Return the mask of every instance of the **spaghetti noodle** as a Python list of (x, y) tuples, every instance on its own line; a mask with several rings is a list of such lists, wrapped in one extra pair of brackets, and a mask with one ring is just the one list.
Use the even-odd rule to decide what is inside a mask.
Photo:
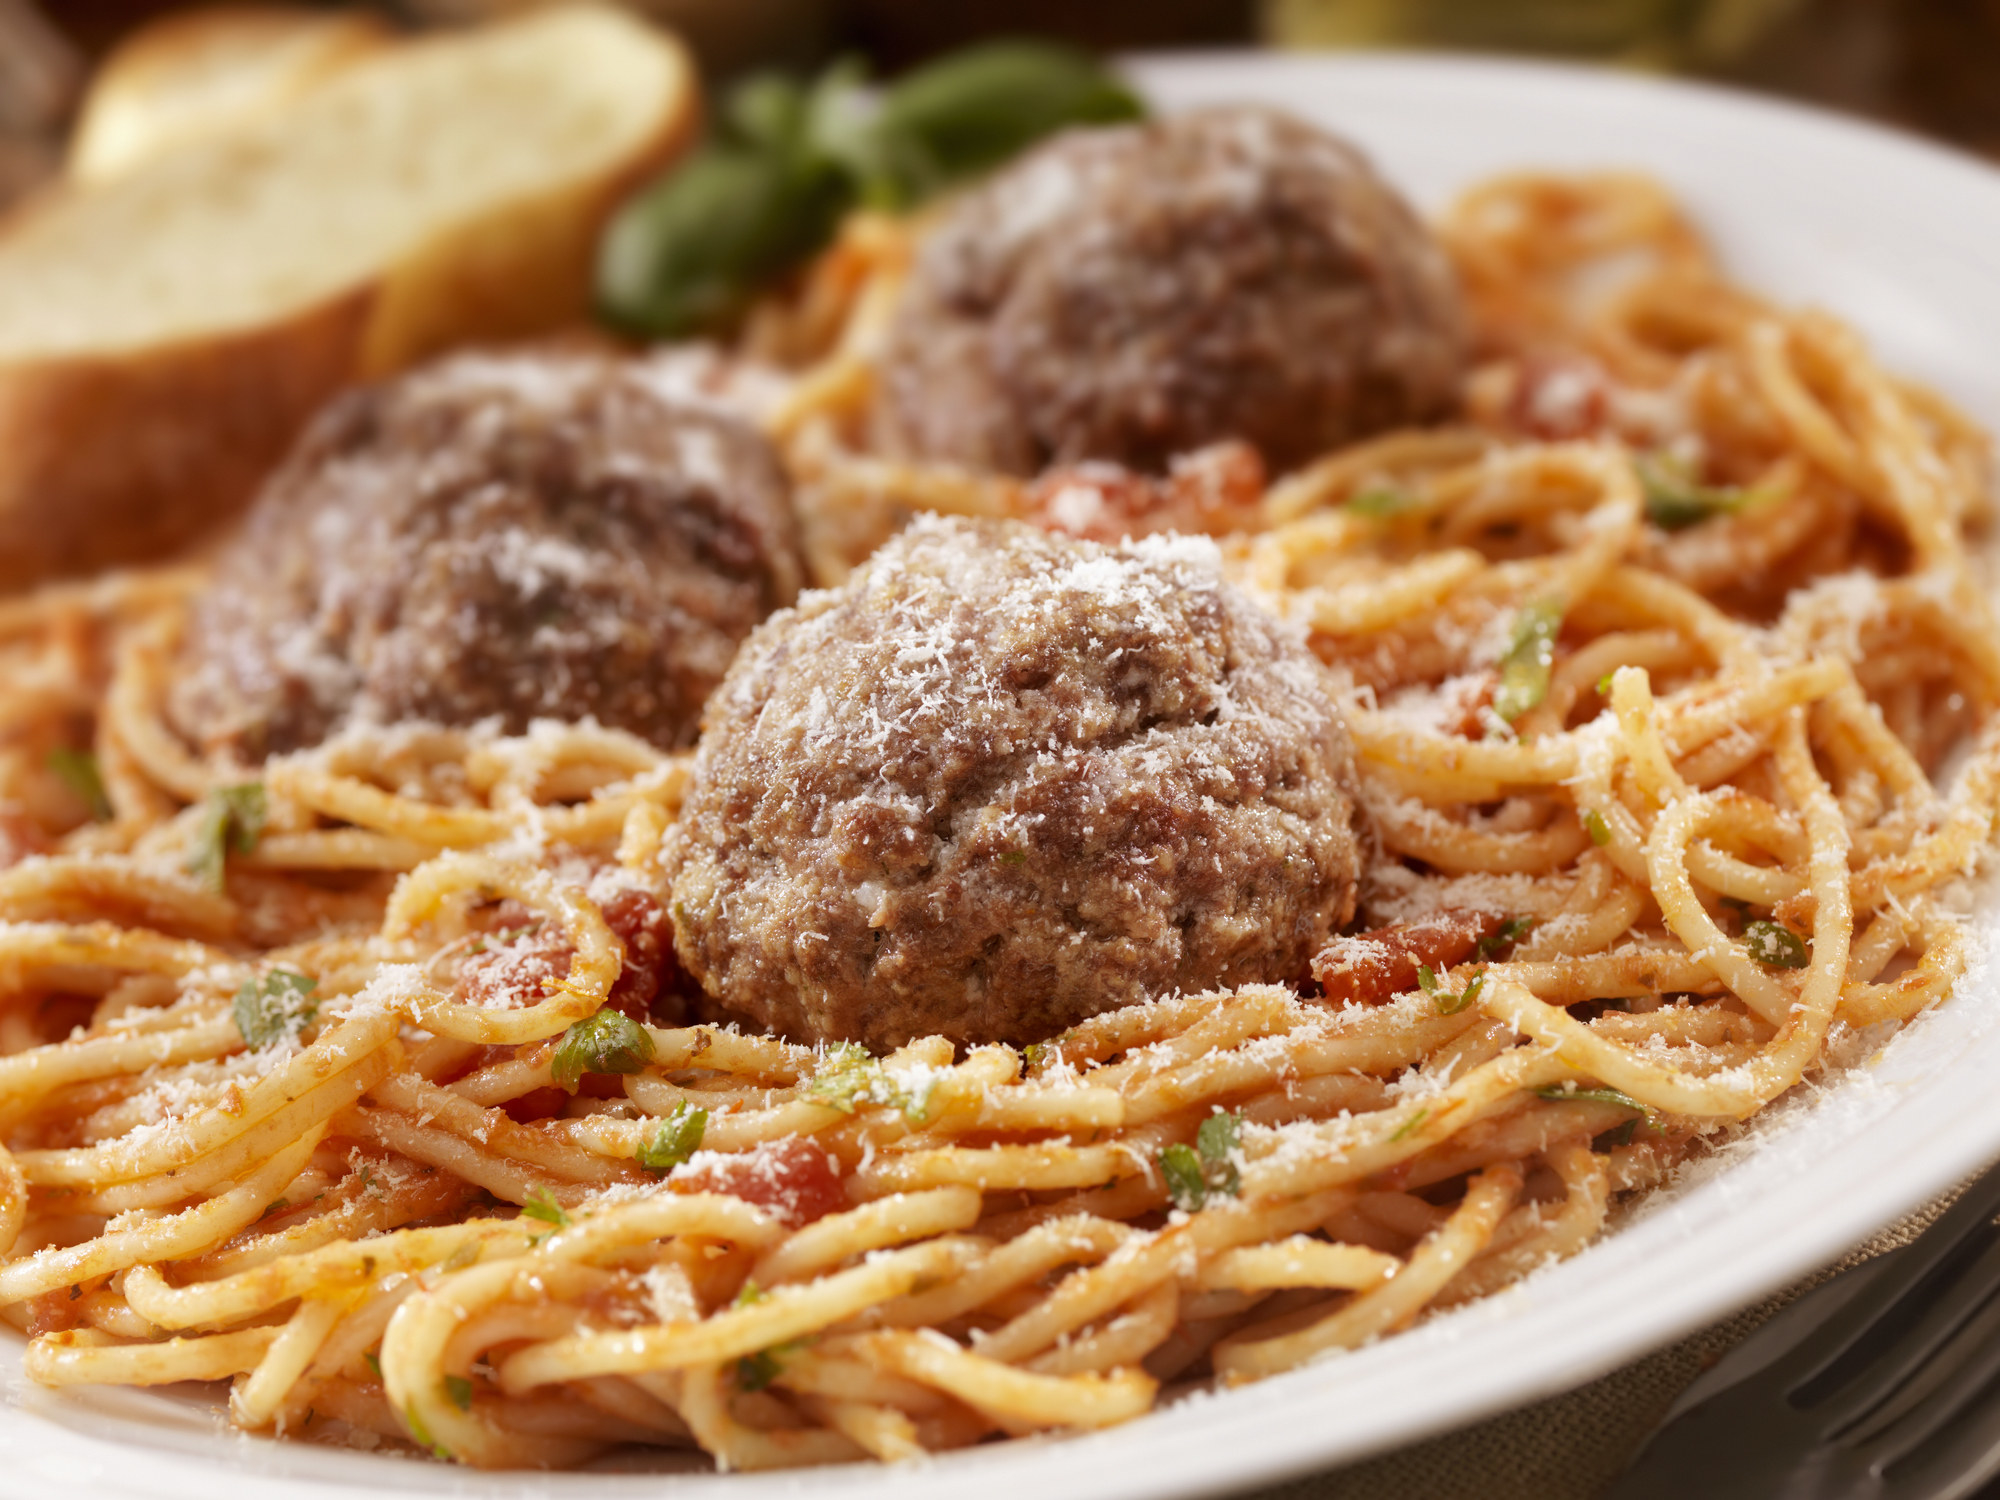
[[(159, 714), (193, 571), (115, 578), (0, 606), (0, 841), (17, 860), (0, 871), (0, 1305), (28, 1333), (27, 1372), (47, 1384), (228, 1380), (237, 1423), (310, 1439), (405, 1442), (478, 1467), (573, 1465), (624, 1442), (700, 1447), (731, 1469), (912, 1456), (1012, 1434), (1128, 1421), (1183, 1382), (1261, 1378), (1485, 1294), (1591, 1242), (1613, 1210), (1792, 1089), (1949, 993), (1963, 961), (1958, 892), (1988, 846), (2000, 790), (2000, 643), (1966, 541), (1987, 520), (1986, 439), (1939, 399), (1883, 375), (1838, 323), (1774, 309), (1724, 281), (1674, 205), (1644, 180), (1519, 177), (1475, 190), (1445, 224), (1485, 350), (1463, 426), (1393, 434), (1329, 456), (1226, 509), (1230, 570), (1343, 674), (1376, 856), (1363, 877), (1364, 933), (1336, 940), (1307, 984), (1168, 998), (1104, 1014), (1025, 1052), (920, 1039), (883, 1058), (703, 1026), (659, 1026), (611, 1008), (689, 767), (621, 733), (553, 723), (515, 737), (417, 727), (362, 733), (252, 771), (195, 757)], [(892, 464), (865, 452), (870, 355), (909, 249), (904, 226), (859, 218), (794, 299), (761, 313), (746, 343), (805, 366), (769, 418), (803, 480), (813, 568), (830, 583), (913, 510), (1033, 514), (1032, 488), (1002, 477)]]

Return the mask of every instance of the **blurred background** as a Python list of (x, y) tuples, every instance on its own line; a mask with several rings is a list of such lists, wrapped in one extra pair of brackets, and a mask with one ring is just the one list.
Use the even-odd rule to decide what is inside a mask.
[[(1105, 49), (1246, 46), (1285, 48), (1419, 47), (1535, 55), (1700, 76), (1806, 99), (1883, 120), (2000, 158), (2000, 0), (947, 0), (630, 0), (633, 7), (675, 26), (691, 40), (715, 79), (763, 65), (806, 66), (838, 52), (859, 51), (888, 73), (971, 40), (991, 35), (1037, 33)], [(154, 0), (0, 0), (0, 203), (15, 198), (53, 171), (89, 66), (135, 29), (181, 7)], [(456, 24), (523, 7), (534, 0), (383, 0), (375, 6), (322, 4), (318, 9), (375, 9), (400, 24)]]

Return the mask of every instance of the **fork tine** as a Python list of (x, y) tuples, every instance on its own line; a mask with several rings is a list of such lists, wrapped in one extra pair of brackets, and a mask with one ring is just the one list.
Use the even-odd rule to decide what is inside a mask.
[(1901, 1458), (1870, 1474), (1877, 1484), (1870, 1490), (1856, 1489), (1855, 1495), (1879, 1496), (1881, 1500), (1966, 1500), (2000, 1473), (2000, 1382), (1989, 1382), (1977, 1392), (1976, 1404), (1962, 1404), (1943, 1432), (1930, 1437)]
[(1957, 1329), (1922, 1368), (1920, 1374), (1855, 1432), (1835, 1441), (1865, 1453), (1874, 1467), (1891, 1466), (1930, 1440), (1985, 1397), (1989, 1386), (2000, 1377), (2000, 1298), (1990, 1298), (1969, 1317), (1961, 1317)]
[[(1905, 1386), (1922, 1373), (1928, 1374), (1970, 1319), (1977, 1319), (2000, 1286), (2000, 1233), (1984, 1227), (1978, 1240), (1967, 1241), (1966, 1254), (1978, 1253), (1970, 1264), (1937, 1266), (1929, 1285), (1935, 1296), (1924, 1306), (1919, 1297), (1907, 1297), (1894, 1311), (1902, 1316), (1917, 1311), (1916, 1320), (1904, 1328), (1890, 1330), (1886, 1317), (1876, 1325), (1891, 1341), (1863, 1366), (1840, 1372), (1837, 1381), (1815, 1380), (1791, 1391), (1793, 1404), (1819, 1412), (1828, 1439), (1837, 1439), (1858, 1424), (1877, 1427), (1877, 1409), (1887, 1403), (1893, 1410)], [(1815, 1386), (1828, 1387), (1823, 1399), (1816, 1400)]]
[(1910, 1312), (1908, 1304), (1937, 1290), (1938, 1273), (1964, 1254), (1968, 1239), (1981, 1239), (2000, 1209), (2000, 1170), (1976, 1182), (1939, 1220), (1898, 1255), (1895, 1264), (1773, 1368), (1787, 1377), (1787, 1388), (1796, 1404), (1816, 1405), (1830, 1397), (1859, 1371), (1845, 1367), (1843, 1362), (1891, 1315)]

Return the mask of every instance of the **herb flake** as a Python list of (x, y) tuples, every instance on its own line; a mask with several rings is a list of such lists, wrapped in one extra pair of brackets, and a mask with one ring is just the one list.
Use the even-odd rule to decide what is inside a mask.
[(1809, 949), (1803, 938), (1778, 922), (1766, 919), (1747, 921), (1742, 928), (1745, 944), (1751, 958), (1766, 967), (1796, 969), (1806, 968), (1810, 961)]
[(1504, 948), (1510, 947), (1531, 932), (1537, 923), (1535, 917), (1523, 915), (1506, 918), (1495, 932), (1479, 940), (1472, 955), (1476, 959), (1494, 958)]
[(684, 1163), (700, 1148), (709, 1115), (708, 1110), (691, 1106), (683, 1100), (659, 1124), (652, 1136), (640, 1145), (635, 1157), (639, 1165), (654, 1174), (665, 1175)]
[(1364, 485), (1349, 495), (1343, 503), (1343, 508), (1352, 513), (1374, 519), (1389, 519), (1407, 512), (1417, 504), (1417, 496), (1405, 487), (1387, 482), (1377, 482)]
[(1510, 724), (1545, 700), (1549, 685), (1557, 637), (1563, 620), (1562, 610), (1552, 601), (1537, 601), (1521, 607), (1515, 617), (1509, 646), (1500, 663), (1500, 680), (1493, 694), (1492, 707), (1498, 716)]
[(448, 1461), (451, 1457), (450, 1451), (434, 1438), (422, 1418), (414, 1399), (407, 1403), (403, 1414), (406, 1427), (415, 1441), (439, 1459)]
[(1596, 809), (1589, 809), (1584, 813), (1583, 825), (1593, 845), (1600, 847), (1608, 845), (1612, 837), (1611, 831), (1605, 819)]
[(1195, 1149), (1183, 1143), (1174, 1143), (1163, 1148), (1158, 1159), (1170, 1198), (1175, 1207), (1187, 1212), (1193, 1212), (1201, 1208), (1206, 1198), (1207, 1189), (1201, 1161)]
[(255, 850), (268, 817), (265, 789), (260, 781), (212, 789), (203, 803), (199, 820), (185, 858), (185, 868), (210, 891), (220, 894), (225, 890), (226, 859), (230, 853), (247, 854)]
[(90, 818), (98, 822), (108, 821), (112, 816), (112, 807), (101, 776), (98, 760), (92, 752), (59, 745), (49, 752), (46, 761), (48, 769), (85, 806)]
[(1442, 989), (1439, 978), (1435, 972), (1426, 965), (1420, 965), (1418, 971), (1419, 989), (1430, 998), (1441, 1015), (1456, 1015), (1476, 1003), (1483, 990), (1488, 977), (1484, 968), (1475, 974), (1462, 991), (1455, 993)]
[(1756, 492), (1734, 486), (1710, 486), (1700, 483), (1687, 463), (1671, 454), (1653, 454), (1635, 460), (1648, 520), (1665, 531), (1677, 531), (1717, 517), (1741, 512)]
[(461, 1375), (446, 1374), (443, 1383), (447, 1395), (454, 1405), (462, 1412), (470, 1412), (473, 1393), (473, 1385), (470, 1379)]
[(538, 1186), (530, 1190), (520, 1211), (522, 1216), (532, 1218), (559, 1228), (568, 1228), (572, 1221), (566, 1211), (555, 1201), (546, 1188)]
[(918, 1093), (900, 1086), (865, 1048), (855, 1043), (841, 1043), (829, 1049), (812, 1078), (804, 1085), (803, 1092), (810, 1100), (849, 1115), (866, 1104), (897, 1108), (912, 1123), (922, 1123), (928, 1119), (935, 1082)]
[(556, 1084), (573, 1093), (585, 1073), (630, 1075), (642, 1071), (654, 1058), (657, 1048), (650, 1033), (623, 1013), (607, 1006), (567, 1028), (551, 1059), (551, 1077)]
[(317, 1002), (311, 998), (318, 982), (313, 977), (283, 969), (273, 969), (259, 979), (248, 980), (239, 988), (232, 1005), (232, 1017), (247, 1046), (255, 1049), (297, 1037), (317, 1016)]
[(1418, 1109), (1389, 1139), (1390, 1143), (1400, 1142), (1415, 1133), (1429, 1116), (1430, 1112), (1427, 1107)]

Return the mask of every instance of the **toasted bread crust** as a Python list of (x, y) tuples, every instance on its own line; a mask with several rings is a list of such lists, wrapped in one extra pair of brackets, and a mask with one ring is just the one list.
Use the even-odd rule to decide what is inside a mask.
[(366, 288), (336, 302), (250, 333), (128, 355), (0, 367), (0, 588), (22, 588), (42, 579), (169, 552), (240, 508), (313, 412), (353, 377), (377, 300)]
[[(671, 36), (658, 38), (675, 76), (656, 129), (615, 163), (580, 172), (553, 188), (492, 203), (485, 212), (444, 224), (361, 282), (301, 307), (274, 306), (269, 320), (248, 329), (212, 329), (166, 344), (0, 360), (0, 590), (171, 553), (235, 515), (314, 412), (339, 389), (396, 371), (447, 348), (545, 334), (587, 316), (595, 242), (604, 219), (629, 188), (666, 162), (689, 139), (699, 112), (692, 63)], [(59, 193), (17, 216), (0, 233), (62, 207)], [(450, 46), (452, 38), (405, 43), (409, 49)]]

